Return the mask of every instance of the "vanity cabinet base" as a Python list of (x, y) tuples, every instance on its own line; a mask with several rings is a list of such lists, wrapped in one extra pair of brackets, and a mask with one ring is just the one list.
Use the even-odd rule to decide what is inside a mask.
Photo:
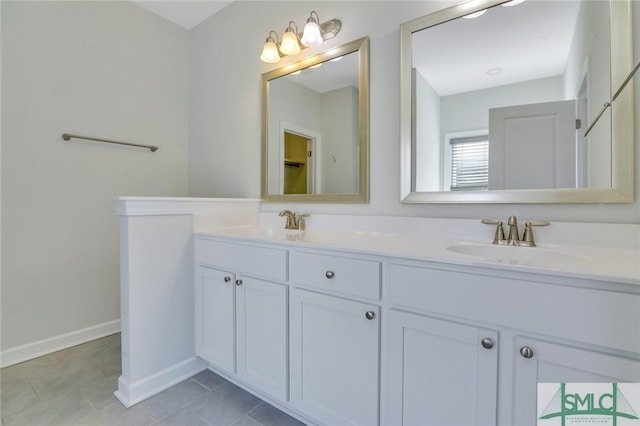
[(390, 315), (389, 403), (388, 424), (397, 425), (437, 425), (441, 426), (478, 425), (496, 425), (497, 405), (498, 333), (494, 330), (465, 325), (425, 316), (391, 310)]
[(358, 252), (316, 248), (289, 243), (263, 243), (202, 236), (196, 238), (196, 355), (208, 361), (212, 370), (308, 424), (382, 426), (534, 425), (537, 420), (537, 383), (611, 382), (640, 382), (640, 321), (640, 294), (637, 288), (572, 278), (380, 256)]
[(295, 289), (292, 294), (291, 313), (292, 320), (291, 335), (291, 405), (328, 425), (378, 425), (379, 377), (379, 306), (372, 305), (308, 291)]
[(262, 391), (281, 401), (288, 401), (288, 311), (287, 286), (206, 267), (198, 267), (196, 271), (196, 320), (195, 324), (196, 336), (196, 354), (225, 373), (236, 375), (254, 388)]

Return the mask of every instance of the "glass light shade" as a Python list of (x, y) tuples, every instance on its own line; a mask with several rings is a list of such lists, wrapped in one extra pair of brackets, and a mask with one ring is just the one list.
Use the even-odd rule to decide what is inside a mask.
[(312, 47), (319, 46), (323, 41), (318, 24), (310, 17), (304, 28), (303, 36), (301, 40), (302, 44), (308, 47)]
[(300, 47), (298, 41), (297, 35), (292, 31), (287, 30), (283, 36), (282, 41), (280, 46), (280, 50), (283, 54), (288, 55), (294, 55), (300, 52)]
[(263, 48), (262, 54), (260, 58), (263, 62), (272, 63), (277, 63), (280, 59), (277, 47), (275, 43), (272, 39), (266, 42)]

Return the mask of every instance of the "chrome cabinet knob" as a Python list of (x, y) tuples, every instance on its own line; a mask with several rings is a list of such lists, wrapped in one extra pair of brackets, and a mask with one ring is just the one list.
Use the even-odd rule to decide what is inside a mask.
[(365, 314), (366, 319), (371, 320), (373, 320), (375, 317), (375, 312), (373, 311), (367, 311)]
[(534, 353), (534, 352), (531, 347), (526, 346), (524, 346), (520, 348), (520, 353), (523, 357), (528, 359), (533, 357)]
[(481, 344), (485, 349), (489, 349), (493, 348), (494, 344), (493, 340), (489, 338), (484, 338), (483, 340), (482, 338)]
[(235, 282), (236, 286), (241, 286), (243, 283), (244, 282), (240, 279), (237, 279)]
[(327, 279), (332, 279), (335, 275), (336, 274), (332, 271), (326, 271), (325, 275)]
[(231, 277), (229, 276), (225, 276), (224, 278), (224, 282), (229, 282), (231, 281)]

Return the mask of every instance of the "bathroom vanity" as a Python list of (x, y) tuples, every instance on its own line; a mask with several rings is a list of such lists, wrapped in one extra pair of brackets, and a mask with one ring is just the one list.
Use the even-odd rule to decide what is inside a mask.
[(494, 230), (477, 220), (314, 214), (308, 218), (306, 231), (284, 229), (285, 220), (275, 212), (260, 212), (259, 200), (138, 198), (123, 197), (115, 204), (121, 219), (122, 372), (115, 395), (128, 408), (208, 368), (308, 424), (409, 425), (477, 424), (522, 425), (536, 424), (538, 382), (640, 382), (640, 224), (554, 223), (535, 230), (538, 247), (512, 247), (491, 245)]
[[(509, 247), (504, 259), (497, 259), (489, 240), (458, 243), (409, 234), (315, 230), (300, 231), (251, 226), (211, 229), (194, 233), (195, 281), (195, 329), (196, 355), (207, 361), (212, 370), (310, 424), (400, 425), (535, 424), (537, 382), (640, 382), (640, 286), (637, 249), (617, 249), (537, 247), (533, 248)], [(487, 250), (485, 255), (476, 254), (469, 246)]]

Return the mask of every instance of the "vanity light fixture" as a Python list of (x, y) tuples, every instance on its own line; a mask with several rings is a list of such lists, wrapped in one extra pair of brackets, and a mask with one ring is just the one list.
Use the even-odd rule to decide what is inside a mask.
[(283, 55), (294, 55), (300, 52), (302, 48), (319, 46), (324, 41), (334, 37), (338, 34), (341, 29), (341, 21), (336, 19), (321, 23), (317, 12), (312, 10), (305, 26), (302, 34), (299, 34), (297, 24), (291, 20), (280, 42), (277, 32), (272, 29), (266, 39), (260, 59), (265, 62), (270, 63), (277, 63)]
[[(276, 34), (275, 31), (270, 31), (263, 48), (262, 54), (260, 59), (264, 62), (271, 63), (277, 63), (280, 59), (278, 52), (277, 44), (279, 44), (277, 32)], [(275, 36), (275, 39), (271, 36), (272, 32)]]
[[(294, 55), (300, 52), (300, 45), (298, 41), (298, 31), (297, 26), (294, 21), (290, 21), (288, 26), (283, 36), (282, 41), (280, 45), (280, 51), (285, 55)], [(295, 27), (295, 32), (293, 28), (293, 27)]]
[[(319, 16), (316, 11), (312, 11), (306, 23), (301, 41), (305, 46), (310, 47), (315, 47), (320, 45), (323, 40), (318, 22), (319, 22)], [(317, 19), (313, 17), (314, 13)]]

